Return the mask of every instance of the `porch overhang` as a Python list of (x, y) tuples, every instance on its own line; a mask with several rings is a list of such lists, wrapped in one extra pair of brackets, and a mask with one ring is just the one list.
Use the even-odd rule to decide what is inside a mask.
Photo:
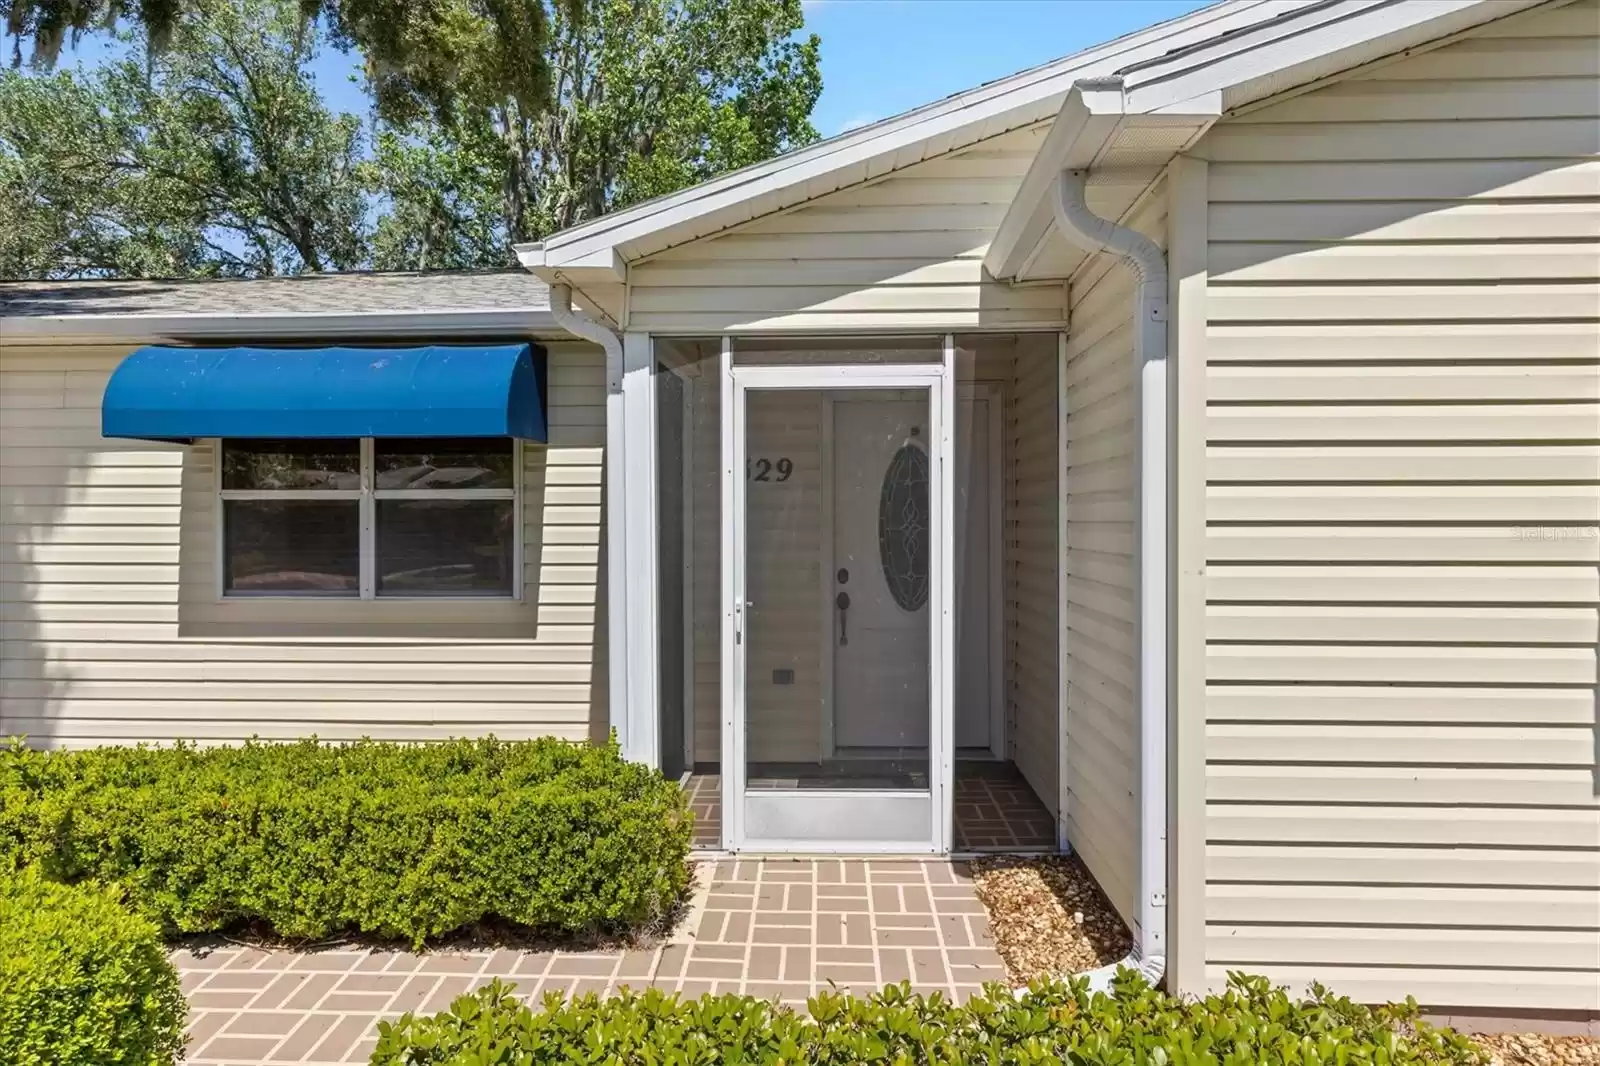
[(1221, 115), (1220, 94), (1212, 93), (1173, 112), (1142, 114), (1128, 112), (1125, 84), (1119, 77), (1079, 82), (1069, 94), (1001, 222), (984, 259), (988, 274), (1003, 281), (1031, 281), (1069, 277), (1087, 255), (1063, 239), (1055, 229), (1052, 201), (1055, 179), (1064, 170), (1088, 171), (1087, 203), (1097, 216), (1121, 218), (1156, 180), (1174, 157), (1195, 143)]
[(1165, 54), (1133, 62), (1108, 75), (1075, 81), (991, 242), (983, 265), (998, 280), (1021, 282), (1069, 278), (1087, 256), (1057, 234), (1052, 222), (1055, 178), (1064, 170), (1087, 171), (1087, 204), (1094, 213), (1109, 220), (1123, 218), (1178, 155), (1189, 149), (1221, 118), (1268, 99), (1379, 60), (1446, 43), (1454, 35), (1536, 6), (1559, 6), (1571, 0), (1328, 0), (1286, 9), (1275, 17), (1174, 48)]

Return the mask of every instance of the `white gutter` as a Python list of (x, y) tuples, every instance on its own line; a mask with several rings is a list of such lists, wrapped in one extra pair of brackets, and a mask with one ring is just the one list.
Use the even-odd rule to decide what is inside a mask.
[[(1057, 178), (1054, 201), (1054, 222), (1066, 240), (1092, 254), (1104, 251), (1121, 257), (1137, 275), (1138, 285), (1133, 309), (1138, 390), (1137, 522), (1139, 553), (1138, 593), (1140, 765), (1140, 857), (1138, 909), (1134, 932), (1134, 951), (1126, 963), (1139, 969), (1155, 984), (1165, 971), (1167, 873), (1166, 858), (1168, 687), (1167, 679), (1168, 461), (1168, 282), (1165, 252), (1153, 241), (1132, 229), (1093, 214), (1085, 203), (1086, 170), (1063, 170)], [(1095, 970), (1090, 980), (1111, 975)]]
[(11, 343), (57, 341), (87, 343), (103, 341), (296, 338), (344, 336), (487, 336), (551, 334), (556, 322), (548, 310), (530, 307), (427, 311), (342, 312), (218, 312), (158, 314), (0, 315), (0, 339)]
[(628, 699), (627, 612), (619, 609), (628, 587), (624, 535), (617, 517), (624, 513), (625, 473), (621, 443), (623, 439), (623, 340), (617, 333), (573, 306), (571, 284), (558, 281), (550, 286), (550, 312), (555, 324), (573, 335), (601, 346), (605, 354), (606, 382), (605, 513), (607, 569), (608, 671), (608, 704), (625, 753), (633, 740), (626, 733)]

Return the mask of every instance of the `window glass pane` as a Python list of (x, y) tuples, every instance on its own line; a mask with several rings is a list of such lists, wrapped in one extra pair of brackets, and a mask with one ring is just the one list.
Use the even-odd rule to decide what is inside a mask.
[(512, 595), (515, 535), (513, 501), (506, 499), (467, 500), (451, 499), (377, 500), (377, 590), (380, 595)]
[(321, 501), (301, 500), (225, 500), (224, 504), (225, 544), (225, 590), (230, 593), (283, 592), (290, 591), (359, 596), (359, 502), (354, 500)]
[(510, 489), (514, 487), (512, 441), (508, 439), (453, 438), (449, 439), (380, 439), (375, 442), (375, 466), (376, 488), (380, 490), (459, 489)]
[(223, 443), (222, 488), (232, 490), (261, 490), (360, 489), (360, 445), (358, 439), (320, 440), (263, 440), (228, 440)]

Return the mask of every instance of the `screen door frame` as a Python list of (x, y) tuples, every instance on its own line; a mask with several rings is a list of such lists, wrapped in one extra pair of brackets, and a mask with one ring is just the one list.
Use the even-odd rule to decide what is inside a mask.
[[(722, 411), (722, 624), (722, 773), (724, 846), (734, 852), (832, 854), (948, 854), (952, 844), (954, 644), (954, 466), (952, 458), (955, 379), (953, 337), (945, 336), (942, 361), (923, 364), (843, 363), (823, 365), (733, 366), (731, 337), (724, 337), (721, 361)], [(746, 399), (750, 390), (926, 389), (929, 407), (930, 477), (930, 694), (928, 790), (762, 790), (752, 794), (747, 787), (747, 737), (746, 547)], [(765, 824), (804, 824), (805, 836), (760, 832)]]

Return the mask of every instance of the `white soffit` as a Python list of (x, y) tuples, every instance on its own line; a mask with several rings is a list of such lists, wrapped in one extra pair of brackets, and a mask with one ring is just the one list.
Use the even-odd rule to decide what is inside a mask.
[[(1159, 58), (1324, 4), (1327, 0), (1224, 0), (1218, 4), (1033, 69), (973, 89), (906, 113), (572, 228), (516, 249), (521, 264), (547, 280), (565, 279), (577, 285), (622, 281), (627, 265), (676, 245), (696, 240), (1006, 132), (1048, 120), (1059, 112), (1074, 83)], [(1050, 17), (1071, 18), (1069, 9), (1060, 9)]]
[(1051, 196), (1056, 175), (1063, 169), (1089, 169), (1088, 204), (1101, 217), (1122, 219), (1175, 156), (1194, 144), (1222, 115), (1247, 105), (1536, 6), (1559, 6), (1571, 0), (1323, 0), (1283, 12), (1270, 20), (1174, 48), (1160, 56), (1124, 65), (1111, 77), (1076, 81), (989, 247), (984, 266), (996, 279), (1024, 281), (1067, 278), (1085, 257), (1053, 231)]

